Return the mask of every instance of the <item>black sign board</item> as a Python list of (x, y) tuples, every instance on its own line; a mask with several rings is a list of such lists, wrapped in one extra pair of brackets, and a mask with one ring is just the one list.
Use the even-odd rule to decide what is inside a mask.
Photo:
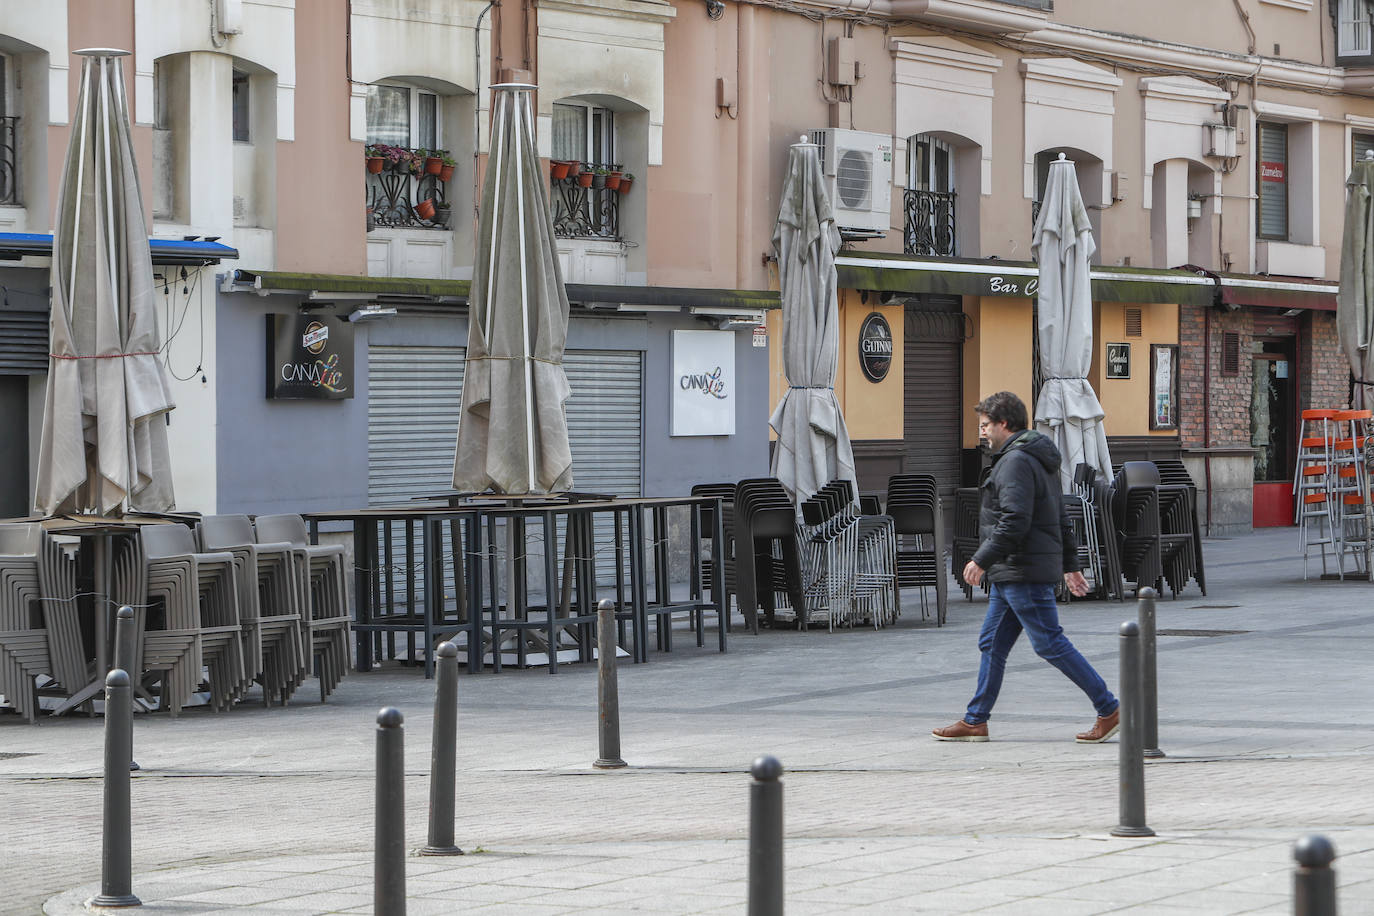
[(872, 382), (880, 382), (886, 377), (890, 368), (893, 354), (893, 340), (889, 324), (882, 314), (874, 312), (866, 316), (861, 325), (858, 337), (859, 344), (860, 366), (865, 377)]
[(267, 319), (267, 397), (277, 399), (345, 399), (354, 397), (354, 338), (352, 324), (336, 317), (306, 314), (268, 314)]
[(1106, 343), (1106, 379), (1129, 379), (1131, 375), (1131, 343)]

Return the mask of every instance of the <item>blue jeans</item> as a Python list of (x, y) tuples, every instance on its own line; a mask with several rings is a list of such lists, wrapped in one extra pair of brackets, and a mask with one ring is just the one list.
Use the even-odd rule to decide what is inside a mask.
[(1053, 584), (991, 583), (987, 615), (979, 639), (979, 647), (982, 654), (976, 693), (964, 718), (969, 724), (980, 724), (987, 721), (1000, 692), (1008, 654), (1024, 628), (1036, 654), (1058, 668), (1088, 696), (1099, 716), (1108, 716), (1118, 707), (1118, 702), (1102, 678), (1065, 636), (1059, 622)]

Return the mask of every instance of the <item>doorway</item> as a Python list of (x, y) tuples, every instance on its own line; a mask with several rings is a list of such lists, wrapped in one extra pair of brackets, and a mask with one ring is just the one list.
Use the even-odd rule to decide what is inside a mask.
[(1291, 482), (1296, 458), (1297, 384), (1295, 337), (1258, 338), (1254, 341), (1252, 387), (1250, 408), (1251, 430), (1251, 445), (1254, 449), (1254, 479), (1256, 483), (1277, 482)]
[(30, 515), (29, 490), (29, 420), (28, 399), (29, 377), (25, 375), (0, 375), (0, 428), (11, 432), (0, 438), (0, 518), (14, 518)]

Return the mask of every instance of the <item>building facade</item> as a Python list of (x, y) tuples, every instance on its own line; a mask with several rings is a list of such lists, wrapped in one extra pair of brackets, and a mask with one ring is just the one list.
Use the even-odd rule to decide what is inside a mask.
[[(206, 512), (344, 508), (444, 489), (453, 452), (479, 189), (486, 158), (491, 84), (522, 79), (538, 84), (536, 125), (573, 312), (568, 345), (576, 486), (599, 492), (661, 494), (767, 472), (769, 411), (785, 389), (771, 239), (789, 146), (802, 136), (821, 143), (846, 244), (839, 260), (843, 341), (837, 382), (866, 490), (898, 471), (935, 473), (949, 490), (977, 471), (973, 402), (996, 389), (1035, 391), (1033, 219), (1051, 159), (1072, 158), (1094, 227), (1095, 362), (1089, 376), (1102, 401), (1115, 458), (1181, 457), (1205, 492), (1208, 530), (1225, 534), (1286, 513), (1271, 506), (1292, 471), (1298, 410), (1347, 403), (1350, 379), (1335, 343), (1334, 310), (1345, 175), (1374, 142), (1374, 57), (1367, 0), (1255, 0), (1203, 5), (1174, 0), (1123, 9), (1086, 0), (880, 0), (865, 2), (549, 0), (530, 6), (471, 0), (72, 0), (44, 5), (0, 0), (0, 316), (0, 422), (31, 432), (0, 447), (5, 480), (32, 480), (45, 364), (47, 234), (76, 91), (72, 51), (87, 46), (129, 47), (126, 63), (146, 209), (161, 250), (164, 337), (178, 404), (170, 425), (180, 504)], [(267, 324), (314, 318), (351, 342), (350, 397), (268, 397)], [(733, 368), (731, 411), (715, 425), (689, 430), (677, 415), (686, 353)], [(593, 174), (588, 188), (562, 162)]]

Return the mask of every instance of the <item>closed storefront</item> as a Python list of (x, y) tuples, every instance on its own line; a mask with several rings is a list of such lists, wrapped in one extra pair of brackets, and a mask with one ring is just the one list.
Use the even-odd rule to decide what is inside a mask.
[(953, 492), (960, 485), (961, 422), (964, 409), (961, 389), (963, 344), (966, 324), (959, 299), (954, 297), (920, 296), (908, 301), (904, 316), (904, 403), (903, 420), (904, 442), (903, 471), (910, 474), (929, 474), (935, 476), (945, 505), (953, 505)]

